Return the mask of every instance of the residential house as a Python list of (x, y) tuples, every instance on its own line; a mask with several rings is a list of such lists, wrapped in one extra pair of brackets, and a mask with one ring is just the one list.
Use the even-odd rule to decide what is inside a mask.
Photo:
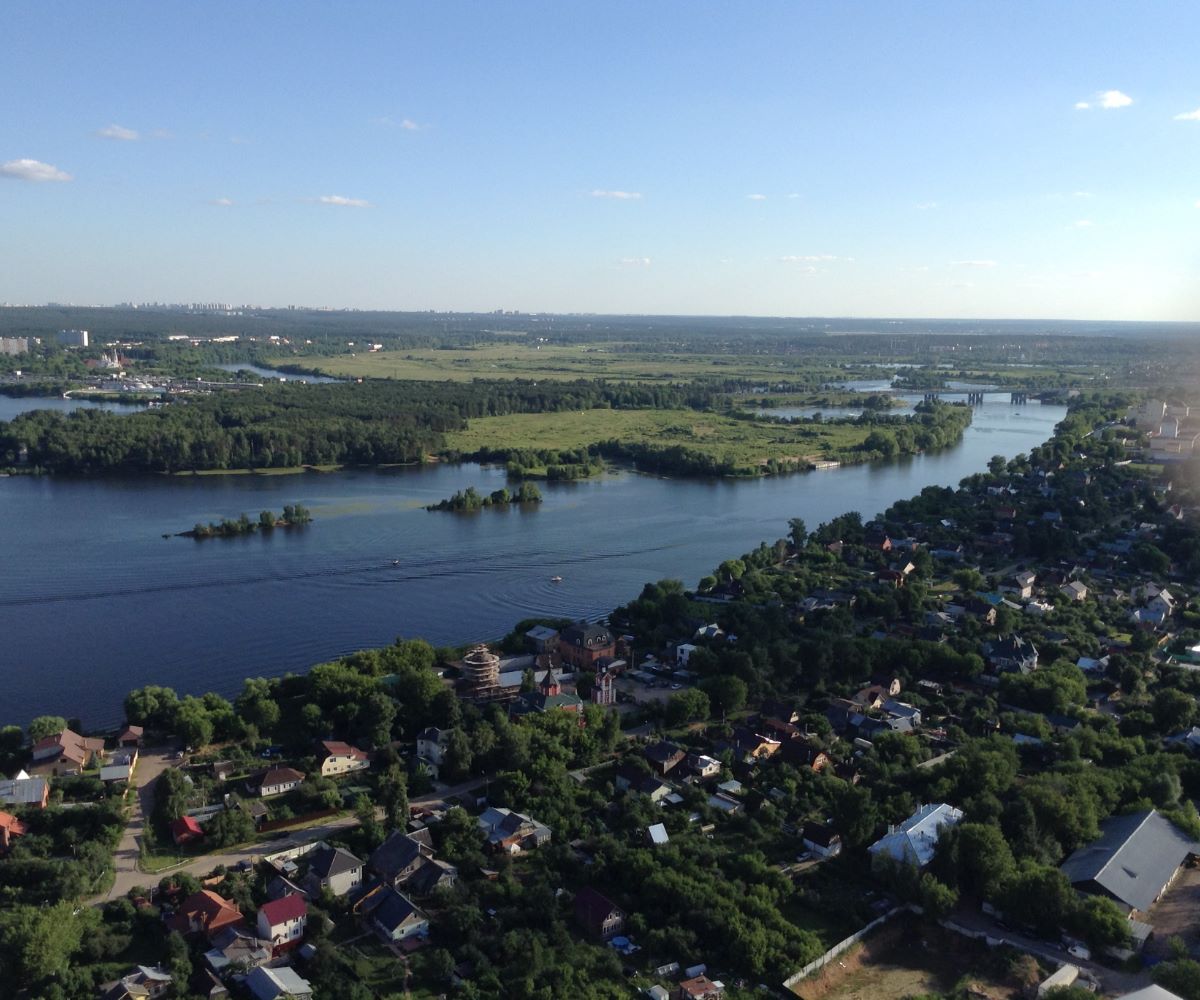
[(777, 719), (786, 723), (795, 724), (800, 721), (800, 714), (794, 703), (782, 700), (765, 700), (760, 707), (760, 717), (764, 719)]
[(173, 840), (176, 846), (182, 846), (202, 838), (204, 833), (199, 823), (193, 816), (187, 815), (178, 818), (169, 824), (169, 829)]
[(349, 773), (368, 769), (370, 765), (368, 754), (360, 749), (344, 742), (336, 741), (320, 741), (317, 750), (317, 758), (320, 762), (320, 772), (323, 777), (334, 777)]
[(653, 824), (647, 828), (647, 835), (652, 845), (656, 846), (660, 846), (669, 842), (669, 836), (664, 824), (663, 823)]
[(211, 940), (216, 934), (228, 927), (243, 925), (243, 917), (235, 903), (210, 890), (203, 890), (189, 896), (180, 903), (175, 913), (168, 921), (169, 928), (184, 934), (203, 934)]
[(1076, 602), (1081, 602), (1087, 599), (1088, 593), (1088, 588), (1078, 580), (1068, 582), (1059, 588), (1062, 593), (1069, 599)]
[(419, 732), (416, 743), (416, 749), (419, 761), (424, 765), (429, 772), (431, 777), (436, 780), (439, 776), (449, 741), (450, 730), (433, 727), (429, 727)]
[(477, 822), (485, 837), (490, 848), (512, 854), (542, 846), (551, 839), (551, 829), (529, 817), (505, 808), (489, 807), (478, 818)]
[(1099, 839), (1075, 851), (1059, 868), (1078, 891), (1110, 897), (1127, 911), (1147, 912), (1171, 883), (1190, 856), (1200, 855), (1200, 845), (1193, 841), (1162, 814), (1153, 810), (1109, 818), (1101, 824), (1101, 835)]
[(688, 664), (691, 654), (695, 652), (699, 647), (691, 643), (680, 643), (675, 646), (674, 653), (675, 665), (685, 668)]
[(806, 740), (789, 740), (782, 743), (779, 758), (791, 765), (798, 768), (809, 770), (815, 773), (822, 771), (831, 765), (831, 760), (827, 754), (818, 747), (811, 744)]
[(404, 895), (392, 888), (383, 888), (369, 900), (363, 910), (373, 928), (386, 942), (399, 942), (415, 936), (427, 936), (429, 928), (429, 917)]
[(140, 965), (116, 982), (102, 987), (102, 1000), (125, 1000), (125, 998), (155, 1000), (168, 994), (173, 986), (173, 977), (162, 968)]
[(116, 739), (117, 746), (121, 748), (137, 749), (143, 745), (144, 727), (128, 724), (124, 728), (118, 735)]
[(213, 938), (211, 947), (205, 954), (205, 961), (216, 974), (223, 975), (228, 971), (244, 972), (272, 961), (272, 946), (270, 941), (261, 939), (247, 930), (236, 927), (228, 927)]
[(697, 753), (689, 753), (686, 761), (687, 767), (693, 776), (700, 779), (706, 779), (717, 776), (721, 773), (722, 766), (720, 761), (710, 756)]
[(104, 739), (83, 737), (68, 728), (37, 741), (32, 748), (32, 763), (29, 769), (32, 773), (43, 776), (55, 776), (77, 774), (87, 769), (104, 750)]
[(304, 773), (289, 767), (275, 767), (266, 771), (256, 778), (250, 786), (251, 790), (260, 797), (266, 797), (283, 794), (298, 787), (303, 781), (305, 777)]
[(659, 741), (645, 748), (643, 755), (657, 774), (664, 776), (683, 763), (687, 756), (686, 750), (668, 741)]
[(1172, 616), (1175, 612), (1177, 603), (1173, 595), (1165, 588), (1160, 590), (1149, 600), (1145, 606), (1132, 612), (1131, 620), (1144, 627), (1154, 627), (1164, 625)]
[(617, 791), (630, 792), (647, 796), (653, 803), (658, 804), (665, 800), (672, 792), (672, 787), (668, 784), (655, 776), (646, 774), (637, 768), (630, 765), (624, 765), (615, 773), (614, 784)]
[(782, 745), (781, 741), (764, 734), (758, 733), (747, 727), (737, 727), (734, 731), (731, 744), (737, 755), (745, 758), (756, 759), (765, 759), (774, 755)]
[(255, 1000), (280, 1000), (285, 997), (289, 1000), (313, 1000), (313, 989), (310, 983), (289, 966), (270, 968), (262, 966), (253, 968), (243, 983)]
[(680, 982), (678, 988), (678, 1000), (721, 1000), (724, 996), (724, 987), (722, 983), (710, 980), (706, 975), (702, 974)]
[(923, 868), (931, 862), (942, 830), (958, 824), (963, 818), (963, 811), (944, 803), (923, 805), (899, 826), (889, 827), (888, 833), (868, 848), (873, 864), (879, 859), (889, 858), (897, 862)]
[(323, 890), (328, 890), (335, 896), (345, 895), (362, 884), (363, 879), (364, 863), (353, 854), (339, 847), (335, 848), (326, 844), (310, 854), (307, 881), (311, 892), (318, 894)]
[(256, 928), (259, 937), (271, 942), (273, 955), (277, 956), (298, 947), (301, 943), (305, 930), (307, 919), (307, 902), (303, 894), (291, 894), (279, 899), (266, 902), (259, 909)]
[(592, 669), (598, 659), (606, 658), (610, 659), (615, 656), (615, 642), (611, 631), (604, 626), (581, 621), (573, 624), (562, 630), (558, 640), (558, 651), (562, 662), (575, 668)]
[(1022, 599), (1032, 598), (1034, 585), (1036, 581), (1036, 573), (1026, 570), (1016, 572), (1002, 589), (1014, 594)]
[(1020, 636), (1013, 634), (984, 645), (984, 653), (993, 670), (997, 672), (1012, 672), (1029, 673), (1037, 669), (1038, 653), (1036, 647), (1029, 641)]
[(576, 894), (574, 902), (574, 913), (576, 921), (590, 937), (600, 940), (606, 940), (622, 932), (625, 925), (625, 913), (600, 892), (590, 887), (585, 887)]
[(909, 704), (897, 701), (893, 699), (887, 699), (880, 708), (892, 719), (907, 719), (913, 728), (919, 728), (922, 723), (921, 710)]
[(842, 847), (842, 840), (839, 833), (827, 824), (821, 824), (810, 821), (804, 824), (801, 835), (802, 843), (806, 850), (818, 857), (825, 858), (835, 857), (841, 853)]
[(0, 779), (0, 805), (25, 806), (44, 810), (48, 806), (49, 792), (49, 782), (43, 777), (30, 777), (23, 769), (14, 778), (6, 780)]
[(16, 837), (25, 835), (28, 831), (26, 825), (15, 816), (7, 812), (0, 811), (0, 855), (6, 854), (11, 848)]
[(419, 896), (430, 895), (436, 888), (452, 886), (457, 881), (457, 870), (454, 866), (435, 858), (429, 829), (422, 829), (411, 833), (393, 832), (370, 857), (368, 865), (387, 885), (396, 888), (404, 887), (407, 891)]
[(191, 995), (206, 1000), (226, 1000), (230, 994), (228, 988), (212, 970), (203, 966), (196, 968), (189, 982)]

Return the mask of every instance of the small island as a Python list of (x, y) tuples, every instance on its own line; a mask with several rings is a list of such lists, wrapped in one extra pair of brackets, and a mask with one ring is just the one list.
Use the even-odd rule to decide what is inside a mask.
[(425, 506), (428, 511), (477, 511), (484, 508), (504, 506), (512, 504), (525, 504), (540, 503), (543, 498), (535, 485), (524, 481), (516, 492), (511, 492), (506, 488), (502, 488), (487, 495), (481, 494), (472, 485), (464, 491), (458, 491), (451, 497), (434, 504)]
[(244, 513), (236, 520), (223, 519), (220, 523), (197, 524), (190, 530), (177, 533), (181, 537), (192, 537), (199, 540), (216, 537), (235, 537), (251, 534), (259, 530), (270, 532), (277, 528), (290, 528), (304, 525), (312, 522), (312, 516), (308, 509), (299, 504), (284, 506), (282, 514), (278, 515), (268, 510), (261, 511), (257, 521), (252, 520)]

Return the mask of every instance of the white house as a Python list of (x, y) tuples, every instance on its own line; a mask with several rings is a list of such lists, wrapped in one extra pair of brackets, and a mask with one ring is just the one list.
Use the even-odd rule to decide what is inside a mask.
[(283, 794), (297, 787), (303, 782), (305, 775), (300, 771), (287, 767), (277, 767), (266, 771), (259, 780), (257, 790), (259, 796), (264, 797)]
[(958, 824), (963, 818), (963, 811), (944, 803), (923, 805), (901, 825), (889, 828), (888, 834), (867, 848), (873, 860), (885, 857), (920, 868), (926, 866), (932, 860), (941, 830)]
[(303, 938), (307, 917), (307, 905), (305, 897), (299, 894), (290, 894), (279, 899), (267, 902), (259, 910), (257, 921), (257, 933), (260, 938), (271, 941), (273, 953), (278, 954), (298, 946)]
[(370, 762), (367, 753), (347, 743), (338, 741), (322, 741), (319, 747), (317, 756), (321, 763), (320, 768), (322, 776), (331, 777), (362, 770), (369, 768)]
[(449, 730), (430, 727), (425, 729), (418, 735), (416, 746), (418, 758), (426, 767), (434, 779), (438, 778), (441, 765), (444, 761), (449, 739)]

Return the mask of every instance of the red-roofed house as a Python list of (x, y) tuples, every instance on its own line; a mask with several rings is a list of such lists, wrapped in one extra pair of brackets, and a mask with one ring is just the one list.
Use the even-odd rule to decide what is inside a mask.
[(710, 980), (706, 975), (700, 975), (679, 983), (679, 994), (680, 1000), (720, 1000), (724, 995), (724, 989), (723, 984)]
[(271, 941), (273, 952), (276, 955), (299, 946), (303, 937), (307, 918), (307, 905), (304, 896), (299, 894), (292, 894), (264, 904), (259, 910), (257, 924), (257, 933), (260, 938)]
[(203, 934), (211, 938), (224, 928), (242, 923), (243, 918), (235, 903), (225, 899), (211, 890), (203, 890), (188, 897), (180, 904), (176, 913), (168, 923), (169, 927), (184, 934)]
[(13, 839), (27, 833), (27, 827), (13, 815), (0, 810), (0, 854), (4, 854), (11, 848)]
[(127, 748), (136, 748), (141, 747), (144, 734), (144, 727), (135, 725), (127, 725), (120, 733), (117, 737), (117, 743), (118, 747)]
[(322, 776), (330, 777), (366, 769), (370, 766), (367, 753), (345, 742), (333, 741), (322, 741), (319, 746), (317, 756), (321, 762), (320, 769)]
[(173, 821), (169, 826), (174, 842), (177, 846), (186, 844), (203, 837), (204, 833), (197, 820), (191, 816), (183, 816)]

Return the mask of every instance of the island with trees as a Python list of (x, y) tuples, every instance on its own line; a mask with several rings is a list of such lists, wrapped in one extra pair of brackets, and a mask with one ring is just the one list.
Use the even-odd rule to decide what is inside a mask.
[(192, 529), (177, 533), (179, 537), (189, 537), (199, 540), (214, 538), (229, 538), (245, 536), (258, 532), (269, 533), (277, 529), (286, 529), (302, 527), (310, 523), (313, 519), (310, 511), (299, 503), (285, 505), (280, 516), (269, 510), (262, 510), (254, 521), (244, 513), (236, 520), (224, 519), (220, 522), (211, 522), (207, 524), (197, 523)]
[(487, 494), (480, 493), (474, 486), (470, 486), (435, 504), (427, 505), (425, 509), (431, 511), (473, 512), (488, 508), (504, 508), (514, 504), (524, 505), (541, 503), (543, 498), (535, 484), (526, 481), (521, 483), (518, 489), (512, 492), (504, 487)]

